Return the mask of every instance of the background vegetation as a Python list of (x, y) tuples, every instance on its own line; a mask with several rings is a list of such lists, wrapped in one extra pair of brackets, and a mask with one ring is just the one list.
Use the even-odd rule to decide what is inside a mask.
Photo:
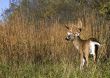
[[(110, 73), (110, 57), (109, 59), (110, 51), (110, 25), (109, 21), (110, 17), (110, 1), (108, 0), (21, 0), (17, 0), (17, 2), (11, 2), (10, 0), (10, 8), (5, 10), (3, 13), (3, 17), (4, 21), (0, 24), (0, 78), (109, 78), (110, 76), (109, 71)], [(102, 46), (100, 47), (99, 52), (98, 61), (96, 65), (93, 64), (93, 61), (90, 57), (89, 67), (87, 68), (81, 72), (79, 69), (79, 54), (75, 48), (74, 48), (72, 43), (64, 40), (67, 31), (64, 27), (65, 23), (66, 24), (70, 25), (75, 23), (79, 20), (77, 19), (81, 19), (83, 24), (81, 35), (82, 40), (83, 39), (87, 39), (91, 37), (94, 37), (98, 39)]]

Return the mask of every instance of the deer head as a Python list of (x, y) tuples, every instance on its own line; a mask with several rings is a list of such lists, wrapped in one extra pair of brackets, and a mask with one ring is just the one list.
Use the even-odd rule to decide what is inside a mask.
[(70, 26), (65, 25), (65, 26), (68, 30), (67, 35), (65, 39), (69, 41), (74, 40), (75, 37), (79, 36), (82, 29), (82, 23), (80, 19), (76, 25), (75, 24), (71, 24)]

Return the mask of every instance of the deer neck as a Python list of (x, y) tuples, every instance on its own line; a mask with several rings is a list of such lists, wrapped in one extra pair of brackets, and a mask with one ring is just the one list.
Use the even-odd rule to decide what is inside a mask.
[(78, 36), (76, 37), (75, 38), (73, 41), (74, 46), (78, 51), (81, 43), (81, 38)]

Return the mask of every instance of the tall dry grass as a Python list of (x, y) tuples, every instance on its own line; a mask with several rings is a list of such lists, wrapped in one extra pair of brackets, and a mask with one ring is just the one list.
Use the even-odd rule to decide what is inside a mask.
[(33, 62), (33, 63), (41, 61), (48, 59), (49, 60), (58, 60), (64, 56), (66, 52), (67, 55), (68, 53), (68, 47), (70, 47), (65, 40), (66, 30), (64, 27), (59, 24), (53, 24), (49, 27), (39, 27), (39, 29), (36, 29), (34, 25), (26, 26), (28, 25), (11, 25), (7, 24), (5, 25), (0, 27), (1, 30), (0, 31), (1, 32), (0, 35), (1, 36), (0, 40), (1, 48), (1, 61), (5, 63), (9, 62), (10, 63), (17, 63), (19, 64), (21, 62)]
[[(109, 34), (109, 27), (108, 29), (109, 24), (104, 21), (99, 19), (98, 21), (94, 20), (97, 18), (93, 17), (95, 18), (89, 17), (91, 18), (86, 18), (86, 24), (83, 24), (84, 27), (81, 33), (81, 38), (83, 39), (87, 39), (90, 37), (94, 37), (98, 39), (102, 46), (100, 47), (99, 52), (98, 64), (97, 65), (93, 65), (93, 62), (90, 58), (90, 63), (88, 68), (82, 73), (79, 70), (79, 55), (78, 51), (74, 48), (72, 43), (65, 40), (65, 38), (67, 31), (63, 24), (59, 23), (58, 21), (51, 23), (48, 24), (47, 22), (43, 21), (37, 21), (37, 25), (36, 23), (32, 21), (28, 22), (18, 17), (19, 18), (13, 18), (13, 21), (8, 22), (0, 26), (0, 77), (3, 78), (25, 78), (23, 77), (30, 78), (77, 78), (90, 77), (91, 75), (91, 78), (104, 78), (110, 77), (109, 72), (110, 67), (109, 66), (110, 63), (109, 62), (105, 63), (103, 60), (103, 56), (105, 56), (107, 51), (107, 46), (108, 48), (107, 42)], [(107, 72), (103, 72), (104, 69)]]

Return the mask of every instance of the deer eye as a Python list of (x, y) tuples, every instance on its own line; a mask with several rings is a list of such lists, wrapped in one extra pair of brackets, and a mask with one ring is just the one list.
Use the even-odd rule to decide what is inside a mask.
[(72, 35), (72, 33), (71, 32), (67, 32), (67, 35)]

